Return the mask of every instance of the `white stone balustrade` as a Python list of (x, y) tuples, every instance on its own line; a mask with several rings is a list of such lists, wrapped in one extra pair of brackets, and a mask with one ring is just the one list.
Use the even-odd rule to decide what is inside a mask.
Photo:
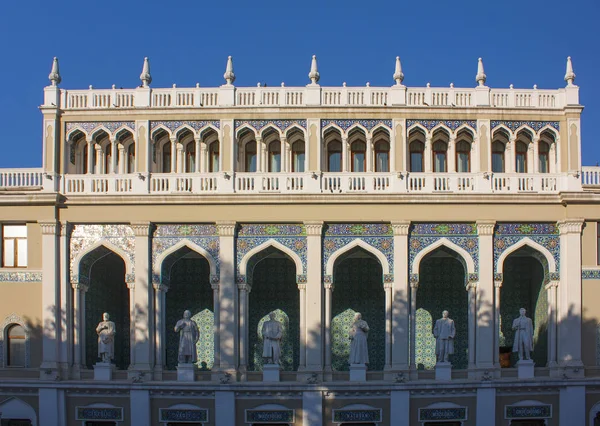
[[(422, 88), (401, 86), (383, 87), (265, 87), (237, 88), (233, 86), (223, 86), (216, 88), (171, 88), (103, 89), (71, 90), (60, 89), (60, 108), (64, 110), (97, 109), (122, 109), (142, 107), (159, 108), (252, 107), (293, 106), (313, 106), (318, 105), (328, 107), (351, 106), (374, 106), (378, 107), (395, 106), (468, 108), (479, 106), (490, 106), (498, 108), (520, 108), (561, 109), (574, 102), (570, 98), (568, 103), (566, 93), (578, 88), (564, 88), (553, 90), (525, 89), (492, 89), (485, 87), (484, 101), (478, 102), (477, 91), (482, 89), (470, 88), (448, 88), (426, 87)], [(230, 90), (234, 90), (233, 105), (230, 100)], [(50, 107), (51, 101), (46, 100), (45, 105)]]
[(600, 188), (600, 167), (583, 167), (580, 175), (567, 174), (495, 173), (482, 172), (478, 173), (355, 173), (351, 172), (337, 173), (320, 172), (302, 173), (229, 173), (225, 172), (209, 173), (187, 173), (75, 174), (68, 174), (51, 178), (40, 169), (0, 169), (0, 190), (19, 190), (53, 192), (57, 189), (64, 195), (216, 194), (427, 194), (514, 194), (557, 193), (563, 191)]

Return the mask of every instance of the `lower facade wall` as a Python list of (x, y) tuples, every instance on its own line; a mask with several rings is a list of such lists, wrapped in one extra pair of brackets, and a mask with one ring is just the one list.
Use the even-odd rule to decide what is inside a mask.
[(166, 426), (169, 421), (179, 424), (200, 424), (206, 426), (256, 425), (325, 426), (360, 424), (383, 426), (420, 426), (447, 421), (459, 421), (462, 426), (511, 425), (511, 419), (543, 419), (546, 426), (571, 425), (594, 425), (593, 419), (600, 416), (600, 381), (567, 383), (502, 383), (424, 384), (420, 386), (339, 386), (334, 389), (323, 386), (288, 386), (274, 385), (205, 387), (197, 386), (134, 384), (99, 385), (95, 384), (39, 384), (23, 383), (9, 387), (0, 385), (0, 415), (2, 419), (30, 419), (33, 426), (84, 426), (86, 419), (96, 421), (114, 421), (117, 426)]

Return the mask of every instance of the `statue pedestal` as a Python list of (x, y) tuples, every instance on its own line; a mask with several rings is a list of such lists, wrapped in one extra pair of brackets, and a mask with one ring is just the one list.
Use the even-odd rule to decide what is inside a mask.
[(367, 366), (364, 364), (350, 364), (350, 381), (353, 382), (366, 382), (366, 376)]
[(451, 379), (451, 371), (452, 367), (450, 362), (437, 362), (435, 368), (435, 379), (439, 381), (450, 381)]
[(281, 368), (279, 364), (264, 364), (263, 367), (263, 382), (279, 382), (280, 380), (280, 368)]
[(103, 381), (108, 381), (112, 380), (112, 374), (114, 367), (111, 363), (99, 362), (93, 366), (94, 370), (94, 380)]
[(195, 382), (195, 365), (192, 363), (179, 363), (177, 367), (177, 380), (184, 382)]
[(521, 360), (517, 362), (518, 378), (519, 379), (533, 379), (534, 377), (534, 364), (533, 360)]

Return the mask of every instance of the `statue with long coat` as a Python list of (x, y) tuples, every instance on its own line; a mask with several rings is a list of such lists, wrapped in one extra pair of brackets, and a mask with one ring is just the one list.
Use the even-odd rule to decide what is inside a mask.
[(449, 314), (447, 310), (442, 311), (442, 317), (436, 321), (433, 331), (434, 336), (436, 339), (436, 356), (437, 362), (449, 362), (449, 355), (454, 354), (454, 340), (456, 332), (454, 321), (448, 317)]
[(269, 364), (278, 364), (280, 359), (281, 351), (280, 344), (283, 334), (283, 328), (280, 322), (275, 319), (275, 312), (271, 312), (269, 315), (270, 320), (264, 322), (261, 330), (263, 339), (263, 352), (262, 356), (265, 362)]
[(180, 337), (178, 355), (178, 361), (181, 363), (193, 363), (197, 362), (197, 355), (196, 344), (199, 339), (199, 331), (197, 325), (191, 318), (191, 312), (187, 309), (183, 315), (183, 319), (179, 320), (176, 324), (174, 331), (179, 333)]
[(349, 338), (351, 339), (349, 363), (352, 364), (368, 364), (369, 362), (367, 339), (369, 330), (369, 327), (366, 321), (362, 320), (362, 316), (361, 313), (355, 313), (354, 322), (349, 334)]
[(519, 360), (530, 360), (530, 354), (533, 350), (533, 327), (532, 320), (526, 316), (526, 310), (522, 307), (520, 310), (520, 316), (513, 321), (512, 327), (515, 332), (513, 347), (513, 352), (519, 352)]

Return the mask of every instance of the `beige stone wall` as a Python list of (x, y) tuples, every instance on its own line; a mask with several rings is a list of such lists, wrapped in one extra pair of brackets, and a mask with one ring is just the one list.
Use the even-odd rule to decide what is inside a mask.
[(598, 222), (593, 220), (587, 220), (582, 232), (582, 266), (586, 267), (598, 265), (598, 244), (597, 242)]
[(597, 328), (600, 323), (600, 305), (598, 302), (600, 299), (600, 280), (591, 280), (582, 280), (582, 299), (583, 303), (582, 312), (582, 360), (585, 366), (596, 366), (596, 356)]
[(42, 247), (41, 243), (42, 239), (41, 227), (36, 223), (27, 223), (27, 238), (28, 260), (28, 269), (42, 269)]
[(526, 393), (519, 395), (499, 395), (496, 399), (496, 426), (509, 426), (509, 421), (505, 419), (505, 405), (512, 405), (527, 400), (531, 400), (538, 401), (543, 404), (552, 404), (552, 418), (547, 420), (547, 426), (559, 426), (559, 397), (558, 393), (553, 395), (545, 395), (533, 393)]

